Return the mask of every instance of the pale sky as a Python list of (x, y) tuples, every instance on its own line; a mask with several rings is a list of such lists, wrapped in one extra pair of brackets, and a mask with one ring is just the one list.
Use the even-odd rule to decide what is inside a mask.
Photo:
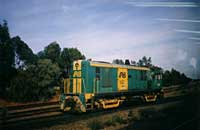
[(137, 60), (143, 56), (152, 57), (153, 63), (166, 69), (174, 68), (185, 73), (189, 76), (195, 78), (200, 75), (200, 8), (200, 4), (198, 0), (168, 0), (167, 2), (163, 0), (137, 0), (57, 0), (12, 0), (0, 0), (0, 20), (6, 19), (8, 22), (11, 36), (15, 36), (19, 35), (32, 49), (36, 53), (44, 49), (45, 46), (54, 41), (58, 42), (62, 48), (67, 47), (76, 47), (89, 59), (107, 61), (111, 62), (115, 58)]

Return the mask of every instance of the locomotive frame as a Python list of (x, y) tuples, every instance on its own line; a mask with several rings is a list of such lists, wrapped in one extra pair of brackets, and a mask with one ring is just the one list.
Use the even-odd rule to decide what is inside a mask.
[(69, 69), (68, 74), (66, 78), (64, 78), (64, 82), (63, 89), (60, 100), (61, 100), (61, 110), (66, 111), (71, 111), (86, 112), (87, 110), (102, 109), (114, 108), (120, 106), (124, 102), (130, 101), (137, 98), (141, 99), (146, 102), (153, 102), (162, 97), (163, 96), (162, 89), (162, 72), (153, 70), (147, 67), (141, 67), (128, 65), (110, 64), (112, 63), (83, 60), (78, 60), (73, 62), (73, 66)]

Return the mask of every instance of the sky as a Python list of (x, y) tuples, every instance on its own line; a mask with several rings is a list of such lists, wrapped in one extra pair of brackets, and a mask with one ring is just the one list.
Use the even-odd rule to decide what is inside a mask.
[(72, 0), (20, 0), (0, 0), (0, 22), (4, 19), (8, 20), (9, 29), (11, 36), (20, 36), (22, 40), (26, 42), (32, 50), (36, 53), (42, 50), (50, 43), (56, 41), (59, 43), (62, 48), (69, 47), (77, 47), (88, 59), (112, 62), (113, 59), (128, 59), (136, 61), (143, 56), (152, 57), (152, 63), (165, 69), (169, 69), (174, 68), (184, 73), (188, 76), (194, 78), (200, 78), (200, 11), (200, 0)]

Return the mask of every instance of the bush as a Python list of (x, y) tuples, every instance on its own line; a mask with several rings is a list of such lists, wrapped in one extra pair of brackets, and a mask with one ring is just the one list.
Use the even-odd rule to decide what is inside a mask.
[(119, 124), (123, 124), (126, 123), (126, 119), (125, 121), (121, 116), (116, 115), (115, 114), (112, 118), (113, 121), (119, 123)]
[(35, 84), (31, 79), (30, 74), (29, 76), (26, 72), (22, 71), (19, 71), (17, 75), (12, 80), (9, 88), (6, 90), (7, 94), (7, 98), (12, 101), (21, 102), (31, 101), (38, 100), (38, 96), (37, 98), (35, 91), (37, 89), (33, 86), (36, 86), (33, 84)]
[[(7, 88), (6, 93), (8, 100), (14, 101), (17, 102), (39, 101), (45, 101), (52, 97), (55, 93), (53, 87), (56, 83), (54, 82), (56, 81), (55, 77), (58, 73), (59, 75), (59, 70), (56, 65), (52, 64), (51, 63), (50, 61), (46, 60), (45, 60), (49, 65), (44, 64), (42, 63), (38, 63), (38, 65), (31, 65), (25, 70), (18, 70), (17, 74), (11, 81), (9, 88)], [(42, 74), (40, 73), (43, 72)]]
[(109, 126), (115, 126), (116, 125), (116, 121), (115, 123), (112, 119), (107, 120), (104, 124), (104, 125)]
[(108, 120), (104, 123), (106, 126), (115, 126), (117, 123), (122, 124), (126, 123), (126, 120), (121, 117), (122, 116), (115, 115), (113, 116), (112, 117), (112, 118)]
[(92, 130), (98, 130), (103, 128), (103, 125), (101, 121), (100, 123), (100, 121), (95, 119), (95, 120), (90, 121), (87, 125), (88, 125), (88, 127)]
[(55, 94), (53, 87), (57, 84), (58, 78), (60, 74), (60, 70), (57, 64), (52, 63), (51, 60), (47, 59), (37, 60), (37, 64), (33, 65), (33, 64), (26, 67), (26, 69), (19, 69), (16, 76), (12, 79), (9, 87), (6, 92), (7, 92), (7, 96), (9, 100), (18, 102), (37, 101), (45, 101), (47, 100)]
[(140, 116), (141, 113), (138, 111), (134, 112), (130, 110), (128, 114), (128, 118), (131, 120), (136, 120), (134, 121), (140, 120), (141, 117)]

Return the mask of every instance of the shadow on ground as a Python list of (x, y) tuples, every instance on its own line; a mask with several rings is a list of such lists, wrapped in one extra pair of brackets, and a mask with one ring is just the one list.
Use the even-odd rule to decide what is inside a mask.
[(198, 93), (199, 94), (190, 95), (189, 97), (185, 97), (183, 102), (181, 105), (164, 109), (164, 110), (159, 111), (151, 110), (140, 111), (140, 119), (134, 119), (130, 120), (128, 126), (125, 127), (120, 130), (132, 130), (130, 129), (139, 130), (145, 130), (149, 129), (158, 130), (200, 130), (200, 94)]

